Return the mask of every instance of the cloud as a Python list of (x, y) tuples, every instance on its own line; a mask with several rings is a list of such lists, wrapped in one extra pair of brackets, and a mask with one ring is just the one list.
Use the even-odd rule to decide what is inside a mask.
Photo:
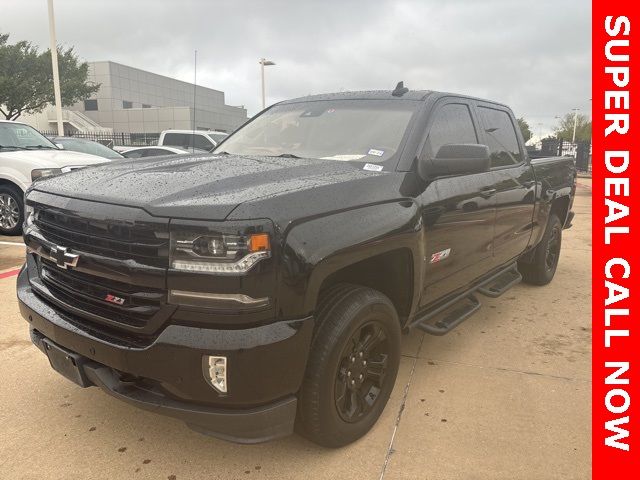
[[(173, 2), (112, 0), (108, 2), (57, 0), (55, 4), (58, 42), (74, 46), (81, 57), (87, 60), (111, 60), (189, 81), (193, 79), (193, 50), (198, 49), (198, 83), (224, 91), (229, 105), (246, 105), (251, 114), (260, 109), (260, 75), (258, 59), (265, 56), (278, 64), (266, 69), (268, 103), (297, 96), (339, 90), (390, 89), (401, 79), (411, 88), (453, 91), (489, 98), (510, 104), (517, 115), (527, 117), (535, 131), (551, 129), (555, 117), (576, 107), (589, 111), (591, 69), (590, 46), (590, 7), (583, 2), (563, 0), (530, 2), (510, 0), (364, 1), (189, 1)], [(28, 39), (46, 49), (48, 42), (46, 1), (40, 0), (3, 0), (0, 32), (10, 32), (13, 40)]]

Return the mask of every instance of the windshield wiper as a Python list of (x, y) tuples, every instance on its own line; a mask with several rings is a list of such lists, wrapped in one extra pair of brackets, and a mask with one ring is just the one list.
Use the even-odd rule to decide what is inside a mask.
[(21, 148), (24, 148), (25, 150), (38, 149), (52, 149), (56, 148), (51, 146), (37, 145), (29, 145)]
[(7, 145), (0, 145), (0, 149), (15, 149), (26, 150), (26, 148), (21, 146)]

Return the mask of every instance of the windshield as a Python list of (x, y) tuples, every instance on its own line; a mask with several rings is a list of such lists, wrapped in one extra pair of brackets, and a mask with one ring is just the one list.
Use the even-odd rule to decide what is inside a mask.
[(98, 142), (79, 139), (56, 137), (54, 141), (61, 144), (67, 150), (90, 154), (110, 159), (120, 159), (124, 157), (115, 151)]
[(0, 149), (56, 149), (57, 147), (45, 137), (31, 127), (20, 123), (0, 122)]
[(394, 155), (399, 147), (413, 113), (419, 103), (410, 101), (388, 100), (326, 100), (277, 105), (268, 110), (231, 136), (215, 152), (225, 152), (242, 155), (286, 156), (344, 161), (380, 162), (388, 159)]

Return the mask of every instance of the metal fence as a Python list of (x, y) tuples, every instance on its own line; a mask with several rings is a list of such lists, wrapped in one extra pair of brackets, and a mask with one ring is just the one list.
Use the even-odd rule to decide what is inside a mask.
[(591, 172), (591, 157), (592, 149), (591, 142), (587, 141), (571, 142), (565, 140), (561, 140), (553, 138), (542, 139), (542, 145), (540, 153), (539, 151), (540, 156), (568, 156), (576, 158), (576, 167), (579, 172)]
[[(86, 139), (96, 141), (109, 147), (118, 146), (140, 146), (157, 145), (159, 140), (160, 133), (130, 133), (88, 132), (68, 132), (65, 136)], [(48, 137), (54, 137), (58, 136), (57, 131), (41, 131), (42, 134)]]

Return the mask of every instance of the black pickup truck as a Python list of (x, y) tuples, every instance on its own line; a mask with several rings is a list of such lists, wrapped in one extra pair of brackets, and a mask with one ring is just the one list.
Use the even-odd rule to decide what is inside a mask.
[(182, 419), (193, 429), (232, 441), (250, 443), (284, 436), (296, 430), (321, 445), (337, 447), (358, 439), (372, 427), (385, 407), (398, 372), (401, 333), (416, 327), (436, 336), (447, 333), (480, 307), (477, 295), (497, 296), (521, 280), (542, 286), (552, 280), (558, 263), (562, 230), (571, 226), (576, 174), (572, 158), (529, 159), (513, 114), (505, 105), (462, 95), (405, 89), (401, 84), (395, 90), (318, 95), (282, 102), (264, 110), (218, 146), (212, 155), (193, 155), (119, 161), (36, 182), (26, 194), (24, 237), (28, 253), (17, 287), (21, 313), (29, 322), (32, 342), (44, 352), (55, 370), (83, 387), (98, 386), (111, 395), (145, 409)]

